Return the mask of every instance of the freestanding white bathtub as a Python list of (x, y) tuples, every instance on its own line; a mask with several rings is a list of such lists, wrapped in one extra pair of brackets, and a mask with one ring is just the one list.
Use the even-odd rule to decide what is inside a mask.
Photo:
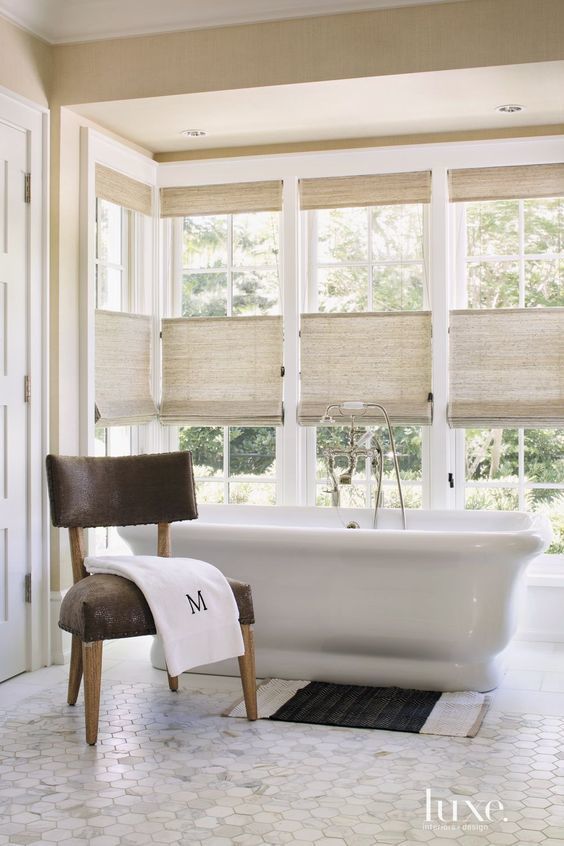
[[(518, 606), (526, 565), (546, 548), (552, 533), (546, 517), (504, 512), (409, 511), (407, 531), (401, 530), (398, 511), (381, 511), (378, 528), (344, 529), (343, 521), (357, 520), (362, 527), (371, 527), (372, 513), (365, 510), (304, 507), (229, 506), (201, 506), (199, 520), (173, 525), (173, 554), (207, 560), (226, 574), (252, 584), (256, 618), (257, 676), (276, 677), (446, 690), (490, 690), (498, 684), (502, 668), (502, 654), (516, 630)], [(155, 554), (156, 527), (140, 526), (119, 530), (135, 554)], [(238, 673), (235, 660), (207, 667), (204, 672), (234, 675)], [(157, 639), (152, 657), (155, 666), (165, 667)]]

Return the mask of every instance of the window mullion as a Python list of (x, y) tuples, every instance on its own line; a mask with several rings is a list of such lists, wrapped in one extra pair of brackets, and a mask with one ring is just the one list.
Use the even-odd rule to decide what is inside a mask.
[(123, 208), (121, 210), (121, 261), (122, 265), (121, 278), (121, 295), (120, 299), (122, 311), (130, 311), (132, 306), (131, 302), (132, 298), (131, 262), (130, 231), (131, 229), (129, 217), (130, 212)]
[(368, 279), (367, 305), (370, 313), (373, 309), (373, 258), (372, 235), (372, 216), (371, 211), (368, 207), (367, 212), (367, 233), (368, 241), (367, 246), (368, 268), (367, 281)]
[(524, 215), (524, 201), (520, 199), (518, 205), (519, 215), (518, 219), (519, 241), (519, 307), (525, 307), (525, 260), (524, 256), (525, 252)]
[(227, 229), (227, 253), (228, 257), (227, 268), (227, 316), (231, 317), (233, 313), (233, 292), (232, 288), (233, 276), (233, 215), (229, 215), (228, 219), (229, 223)]
[(224, 458), (223, 465), (224, 503), (229, 504), (229, 427), (225, 426), (223, 429), (223, 441), (224, 447), (223, 454)]
[(448, 474), (453, 471), (454, 435), (447, 422), (448, 388), (448, 339), (451, 269), (450, 260), (451, 225), (446, 167), (435, 167), (432, 172), (432, 195), (430, 207), (430, 263), (432, 270), (430, 277), (432, 309), (433, 356), (432, 361), (434, 404), (434, 417), (429, 436), (430, 446), (429, 500), (431, 508), (438, 509), (453, 507), (453, 496), (448, 484)]
[(518, 480), (519, 510), (525, 510), (526, 505), (525, 500), (525, 478), (524, 455), (524, 430), (519, 428), (518, 433)]

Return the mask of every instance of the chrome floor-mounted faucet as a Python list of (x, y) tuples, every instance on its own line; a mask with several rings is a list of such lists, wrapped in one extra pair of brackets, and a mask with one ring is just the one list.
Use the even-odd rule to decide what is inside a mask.
[[(381, 499), (384, 455), (381, 444), (377, 439), (374, 432), (366, 432), (362, 434), (356, 424), (357, 418), (362, 418), (370, 408), (379, 410), (384, 418), (388, 431), (398, 491), (403, 527), (407, 529), (405, 509), (400, 477), (398, 457), (389, 416), (384, 406), (379, 404), (356, 401), (329, 405), (320, 421), (322, 424), (335, 423), (332, 413), (336, 410), (341, 418), (350, 419), (350, 427), (347, 447), (329, 448), (324, 451), (323, 456), (326, 462), (332, 487), (328, 492), (331, 496), (333, 506), (340, 507), (340, 489), (342, 485), (350, 485), (359, 459), (369, 459), (371, 470), (376, 480), (376, 488), (373, 527), (377, 528), (377, 520)], [(347, 466), (338, 476), (335, 464), (337, 458), (346, 458)]]

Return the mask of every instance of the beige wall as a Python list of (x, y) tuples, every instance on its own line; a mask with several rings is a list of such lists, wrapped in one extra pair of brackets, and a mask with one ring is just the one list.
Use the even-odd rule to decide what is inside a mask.
[(0, 17), (0, 85), (43, 106), (47, 106), (51, 87), (52, 55), (52, 49), (49, 45), (6, 20)]
[(469, 0), (462, 2), (420, 6), (165, 34), (60, 46), (55, 49), (54, 89), (58, 103), (68, 104), (292, 83), (556, 60), (564, 58), (564, 0)]

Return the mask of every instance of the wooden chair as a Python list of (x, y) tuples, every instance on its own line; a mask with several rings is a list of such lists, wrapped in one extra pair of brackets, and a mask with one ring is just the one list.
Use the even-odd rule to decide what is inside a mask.
[[(54, 526), (68, 528), (74, 584), (66, 593), (61, 606), (59, 626), (73, 635), (68, 690), (68, 705), (76, 703), (82, 679), (84, 684), (86, 739), (91, 746), (97, 742), (101, 678), (103, 640), (156, 634), (154, 619), (143, 594), (133, 582), (115, 575), (88, 575), (85, 566), (85, 528), (150, 524), (158, 525), (157, 555), (165, 557), (171, 556), (171, 522), (194, 519), (198, 517), (190, 452), (121, 457), (74, 457), (49, 455), (46, 461), (52, 520)], [(246, 653), (238, 659), (248, 720), (257, 720), (255, 664), (253, 633), (254, 616), (251, 589), (248, 584), (228, 579), (237, 602)], [(178, 678), (167, 674), (170, 690), (178, 691)]]

